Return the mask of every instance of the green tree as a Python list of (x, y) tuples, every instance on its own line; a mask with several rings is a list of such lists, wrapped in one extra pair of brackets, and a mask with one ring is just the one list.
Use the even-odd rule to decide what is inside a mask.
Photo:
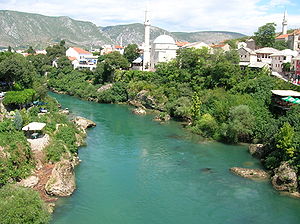
[(290, 62), (285, 62), (287, 63), (283, 63), (283, 72), (290, 72), (291, 70), (292, 65), (291, 64)]
[(23, 120), (21, 115), (19, 111), (16, 111), (14, 119), (14, 123), (15, 127), (17, 130), (21, 130), (23, 126)]
[(61, 41), (60, 44), (55, 44), (57, 45), (50, 46), (46, 48), (47, 54), (47, 56), (50, 58), (48, 59), (52, 61), (56, 58), (58, 58), (66, 55), (66, 51), (65, 42), (63, 41)]
[(283, 151), (289, 158), (293, 158), (296, 151), (296, 148), (294, 142), (295, 132), (293, 127), (287, 122), (286, 122), (280, 130), (278, 134), (275, 136), (276, 144), (277, 149), (279, 149)]
[(31, 45), (27, 50), (26, 52), (29, 54), (33, 54), (32, 55), (36, 53), (36, 52)]
[(128, 61), (128, 62), (132, 63), (135, 59), (139, 57), (140, 53), (139, 55), (139, 50), (137, 45), (135, 44), (129, 44), (126, 48), (125, 46), (124, 52), (124, 56)]
[(12, 52), (12, 50), (11, 46), (8, 46), (8, 50), (6, 51), (11, 52)]
[(275, 29), (276, 25), (275, 23), (268, 23), (258, 28), (258, 31), (253, 34), (255, 34), (254, 38), (256, 42), (257, 46), (262, 47), (273, 47), (275, 42), (276, 32), (275, 34), (276, 27)]
[(16, 54), (10, 54), (12, 55), (6, 57), (3, 61), (0, 62), (0, 79), (7, 82), (17, 82), (23, 86), (25, 88), (30, 88), (32, 85), (33, 81), (37, 74), (36, 73), (35, 69), (31, 63), (24, 57), (22, 55)]
[(17, 223), (44, 224), (49, 223), (50, 219), (50, 215), (48, 212), (44, 203), (37, 192), (31, 189), (9, 185), (7, 185), (0, 189), (0, 204), (1, 224), (19, 224)]
[(250, 140), (250, 135), (253, 133), (252, 130), (254, 120), (254, 116), (252, 115), (248, 106), (244, 105), (240, 105), (231, 108), (229, 114), (229, 119), (228, 124), (226, 128), (226, 132), (225, 136), (227, 141), (234, 143), (238, 143), (240, 141), (246, 142)]
[(26, 104), (32, 102), (36, 93), (36, 91), (32, 89), (26, 89), (22, 91), (11, 91), (7, 92), (3, 101), (3, 104), (6, 105), (18, 106), (20, 108), (24, 107)]
[[(98, 62), (97, 68), (99, 65), (99, 67), (103, 66), (103, 68), (99, 68), (97, 71), (97, 75), (99, 75), (99, 77), (102, 77), (103, 82), (112, 82), (113, 80), (115, 70), (120, 69), (128, 69), (129, 67), (129, 63), (127, 59), (122, 55), (118, 52), (112, 52), (112, 53), (105, 55), (105, 57), (103, 61), (99, 63)], [(102, 79), (96, 77), (96, 79), (100, 81)], [(101, 71), (103, 71), (102, 73), (101, 75)]]
[(290, 49), (289, 48), (288, 42), (287, 42), (283, 40), (276, 40), (273, 47), (278, 50)]

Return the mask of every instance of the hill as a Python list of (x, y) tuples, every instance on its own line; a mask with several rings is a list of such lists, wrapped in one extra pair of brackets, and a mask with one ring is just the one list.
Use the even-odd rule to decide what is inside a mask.
[(65, 16), (57, 17), (53, 17), (36, 14), (12, 11), (4, 10), (0, 10), (0, 46), (25, 46), (32, 45), (36, 47), (40, 46), (42, 47), (59, 41), (63, 39), (67, 40), (67, 43), (81, 46), (100, 45), (111, 42), (103, 35), (96, 25), (90, 22), (78, 21)]
[[(102, 27), (98, 27), (91, 22), (75, 20), (69, 17), (63, 16), (55, 17), (29, 13), (5, 10), (0, 10), (0, 47), (5, 47), (9, 46), (16, 47), (27, 47), (31, 45), (35, 48), (42, 48), (51, 44), (57, 43), (61, 40), (66, 40), (67, 45), (86, 47), (98, 47), (107, 44), (121, 44), (121, 39), (124, 46), (133, 43), (142, 44), (144, 37), (144, 25), (139, 23)], [(245, 36), (243, 34), (219, 31), (210, 31), (194, 32), (190, 33), (186, 32), (172, 32), (153, 26), (151, 28), (151, 42), (159, 35), (166, 34), (172, 36), (175, 40), (192, 42), (201, 41), (208, 43), (217, 43), (226, 39), (231, 39)]]

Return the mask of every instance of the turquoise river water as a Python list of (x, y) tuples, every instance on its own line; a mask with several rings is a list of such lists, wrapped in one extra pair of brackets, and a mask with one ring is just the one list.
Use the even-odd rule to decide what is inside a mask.
[(96, 122), (98, 126), (88, 131), (87, 146), (80, 149), (79, 154), (82, 162), (76, 169), (77, 189), (71, 197), (59, 200), (53, 217), (52, 224), (203, 224), (300, 224), (300, 200), (280, 195), (271, 186), (268, 181), (264, 182), (258, 182), (241, 178), (230, 173), (228, 169), (234, 166), (254, 168), (260, 168), (260, 163), (248, 154), (246, 146), (234, 146), (217, 143), (203, 143), (199, 137), (192, 135), (175, 122), (162, 125), (153, 121), (151, 115), (143, 116), (137, 116), (132, 114), (129, 106), (99, 104), (80, 100), (69, 96), (52, 94), (64, 107), (68, 107), (74, 114), (83, 116)]

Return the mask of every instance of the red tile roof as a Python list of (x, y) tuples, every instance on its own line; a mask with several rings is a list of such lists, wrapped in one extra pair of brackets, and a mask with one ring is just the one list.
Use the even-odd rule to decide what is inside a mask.
[(119, 45), (115, 45), (115, 49), (122, 49), (125, 48)]
[(69, 60), (73, 61), (77, 59), (76, 57), (68, 57)]
[(211, 45), (212, 48), (221, 48), (227, 45), (225, 44), (219, 44), (217, 45)]
[(278, 36), (277, 35), (276, 39), (284, 39), (288, 37), (290, 35), (288, 34), (283, 34)]
[(93, 54), (89, 52), (80, 48), (74, 47), (73, 48), (77, 53), (82, 54)]
[(189, 42), (182, 42), (178, 41), (177, 43), (176, 41), (176, 45), (179, 47), (181, 47), (185, 45), (189, 44)]

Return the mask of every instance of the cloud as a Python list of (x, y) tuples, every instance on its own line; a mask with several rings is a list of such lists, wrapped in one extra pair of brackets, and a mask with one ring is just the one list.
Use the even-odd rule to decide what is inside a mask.
[[(278, 24), (278, 30), (280, 30), (284, 7), (294, 5), (296, 0), (194, 0), (151, 0), (149, 4), (152, 25), (173, 31), (222, 30), (240, 32), (247, 34), (252, 34), (260, 26), (268, 22), (274, 22)], [(84, 0), (54, 0), (50, 1), (40, 0), (0, 0), (0, 5), (1, 9), (6, 9), (44, 14), (44, 15), (59, 16), (64, 15), (76, 19), (90, 21), (100, 26), (139, 22), (142, 23), (144, 19), (144, 12), (147, 2), (146, 0), (142, 0), (138, 1), (134, 0)], [(300, 27), (300, 15), (291, 14), (288, 19), (291, 27)]]

